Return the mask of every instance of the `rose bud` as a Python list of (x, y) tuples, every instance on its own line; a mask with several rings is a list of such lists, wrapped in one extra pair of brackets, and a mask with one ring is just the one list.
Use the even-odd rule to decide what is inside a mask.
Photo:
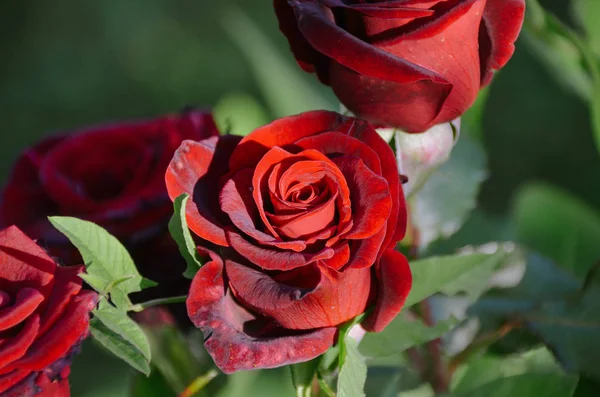
[(299, 65), (307, 72), (315, 72), (323, 83), (330, 85), (342, 103), (356, 115), (377, 124), (400, 128), (406, 132), (423, 132), (435, 125), (450, 121), (460, 116), (472, 105), (480, 89), (490, 83), (494, 73), (506, 64), (514, 52), (514, 45), (524, 20), (525, 0), (377, 0), (368, 2), (357, 0), (273, 0), (282, 32), (286, 35)]
[(145, 291), (134, 300), (143, 300), (186, 293), (190, 283), (181, 276), (186, 267), (174, 242), (169, 235), (167, 226), (174, 209), (164, 185), (164, 173), (175, 151), (184, 139), (198, 140), (219, 134), (211, 114), (198, 111), (186, 111), (179, 115), (171, 115), (151, 120), (93, 127), (74, 133), (49, 138), (28, 149), (17, 161), (0, 199), (0, 228), (14, 224), (67, 264), (81, 263), (79, 254), (66, 238), (52, 227), (46, 217), (56, 215), (76, 217), (91, 221), (105, 228), (126, 246), (144, 277), (160, 282), (158, 287)]
[[(408, 198), (414, 190), (422, 186), (433, 171), (442, 165), (448, 160), (457, 141), (460, 130), (460, 118), (450, 123), (439, 124), (420, 134), (409, 134), (398, 130), (394, 130), (394, 137), (397, 161), (402, 174), (407, 176), (408, 180), (403, 186), (406, 194)], [(381, 135), (382, 131), (377, 131)]]
[(41, 248), (16, 227), (0, 230), (0, 396), (69, 397), (68, 377), (71, 355), (76, 354), (82, 340), (87, 337), (89, 328), (89, 312), (95, 308), (97, 296), (94, 292), (82, 290), (82, 281), (78, 274), (82, 270), (82, 266), (61, 267)]
[(395, 157), (391, 149), (368, 122), (325, 111), (316, 111), (281, 119), (256, 130), (244, 138), (233, 136), (212, 137), (199, 142), (185, 141), (176, 152), (165, 177), (171, 200), (187, 192), (192, 198), (185, 209), (189, 228), (203, 240), (212, 260), (201, 268), (193, 280), (187, 303), (188, 313), (193, 323), (204, 332), (206, 348), (220, 368), (227, 374), (238, 370), (275, 367), (309, 360), (323, 353), (334, 343), (338, 326), (373, 307), (363, 325), (367, 331), (381, 331), (400, 311), (411, 286), (411, 274), (406, 258), (393, 249), (405, 233), (407, 214)]

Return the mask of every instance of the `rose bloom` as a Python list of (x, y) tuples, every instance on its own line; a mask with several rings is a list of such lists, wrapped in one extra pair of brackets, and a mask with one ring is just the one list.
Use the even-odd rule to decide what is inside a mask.
[(375, 123), (397, 127), (407, 132), (423, 132), (435, 125), (453, 120), (465, 112), (473, 103), (481, 88), (489, 84), (495, 71), (503, 67), (513, 55), (515, 42), (522, 26), (526, 0), (273, 0), (282, 32), (286, 35), (299, 65), (307, 72), (315, 72), (323, 83), (330, 85), (343, 104), (356, 115)]
[(80, 342), (88, 335), (89, 323), (89, 312), (96, 306), (97, 296), (94, 292), (81, 290), (82, 282), (78, 274), (84, 268), (80, 266), (60, 267), (37, 245), (15, 226), (0, 231), (0, 395), (8, 397), (26, 396), (47, 397), (66, 397), (70, 395), (68, 380), (70, 357), (77, 352)]
[(78, 217), (95, 223), (105, 228), (127, 247), (144, 276), (160, 283), (159, 287), (143, 292), (138, 298), (145, 299), (185, 293), (190, 284), (181, 277), (186, 266), (166, 227), (174, 209), (167, 194), (163, 176), (175, 150), (186, 139), (198, 140), (219, 134), (211, 114), (198, 111), (186, 111), (179, 115), (170, 115), (151, 120), (92, 127), (74, 133), (51, 137), (26, 150), (17, 161), (0, 199), (0, 228), (15, 224), (30, 237), (35, 239), (52, 254), (68, 264), (81, 263), (79, 254), (66, 238), (51, 225), (46, 217), (56, 215)]
[(396, 243), (404, 236), (407, 216), (398, 170), (393, 152), (368, 122), (325, 111), (316, 111), (281, 119), (257, 130), (246, 137), (228, 136), (213, 137), (199, 142), (185, 141), (177, 151), (165, 176), (171, 200), (187, 192), (192, 198), (185, 209), (189, 228), (203, 240), (203, 248), (211, 252), (211, 261), (202, 267), (193, 280), (187, 303), (188, 313), (193, 323), (204, 332), (206, 348), (220, 368), (227, 373), (239, 370), (274, 367), (309, 360), (325, 352), (335, 341), (338, 326), (373, 307), (363, 326), (369, 331), (381, 331), (400, 311), (411, 286), (411, 275), (406, 258), (394, 250)]

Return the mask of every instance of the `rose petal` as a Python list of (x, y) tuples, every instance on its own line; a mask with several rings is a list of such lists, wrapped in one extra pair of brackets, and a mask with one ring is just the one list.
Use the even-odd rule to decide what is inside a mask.
[(184, 141), (174, 155), (166, 174), (166, 183), (169, 196), (172, 201), (183, 193), (187, 193), (194, 199), (188, 201), (186, 209), (186, 216), (189, 227), (196, 234), (202, 238), (220, 246), (228, 246), (223, 227), (227, 221), (225, 216), (220, 209), (217, 195), (206, 193), (218, 188), (221, 177), (227, 173), (227, 163), (229, 157), (242, 137), (227, 135), (207, 139), (200, 142)]
[(55, 283), (52, 293), (47, 301), (47, 305), (42, 316), (40, 334), (44, 334), (49, 328), (51, 328), (61, 315), (73, 297), (78, 294), (82, 286), (82, 279), (78, 276), (83, 270), (83, 266), (71, 266), (67, 267), (57, 267), (55, 274)]
[(336, 129), (347, 118), (337, 113), (328, 111), (312, 111), (293, 116), (282, 118), (257, 129), (242, 140), (232, 154), (229, 162), (230, 170), (234, 171), (248, 167), (253, 168), (263, 157), (269, 150), (276, 146), (285, 149), (291, 149), (294, 147), (288, 147), (301, 138), (313, 135), (320, 132), (331, 131)]
[(17, 293), (21, 288), (32, 288), (37, 290), (45, 296), (48, 296), (51, 288), (56, 266), (54, 262), (43, 250), (14, 225), (0, 231), (0, 289), (12, 295)]
[(37, 336), (40, 324), (40, 317), (37, 315), (33, 315), (26, 320), (23, 327), (15, 337), (5, 340), (0, 349), (0, 369), (20, 358), (24, 355), (31, 346), (36, 336)]
[[(330, 11), (325, 9), (314, 0), (305, 1), (295, 0), (287, 1), (293, 8), (298, 22), (298, 28), (306, 40), (318, 51), (357, 73), (386, 81), (390, 81), (398, 83), (407, 83), (426, 80), (436, 84), (445, 85), (449, 84), (445, 78), (435, 72), (422, 67), (405, 59), (393, 55), (361, 40), (336, 25), (333, 16)], [(377, 59), (377, 62), (364, 62), (365, 59)]]
[(392, 321), (401, 310), (410, 291), (412, 283), (412, 277), (409, 265), (407, 259), (400, 253), (391, 249), (387, 249), (384, 253), (380, 260), (377, 270), (377, 276), (379, 284), (377, 295), (377, 300), (375, 308), (373, 312), (362, 324), (363, 328), (370, 332), (380, 332)]
[(348, 242), (343, 242), (332, 247), (334, 250), (334, 254), (332, 258), (323, 260), (321, 261), (324, 265), (333, 269), (338, 270), (345, 266), (349, 261), (351, 255), (351, 251)]
[(385, 229), (381, 229), (380, 231), (371, 237), (361, 240), (351, 240), (351, 252), (350, 259), (347, 264), (347, 267), (356, 269), (370, 267), (377, 262), (378, 256), (380, 256), (383, 247), (384, 247), (383, 243), (386, 233)]
[(302, 241), (291, 241), (287, 242), (259, 230), (256, 225), (255, 220), (259, 218), (259, 213), (256, 207), (252, 194), (252, 179), (254, 171), (250, 169), (243, 169), (238, 172), (230, 179), (224, 185), (220, 195), (220, 199), (221, 209), (228, 214), (231, 221), (237, 228), (260, 243), (282, 249), (289, 249), (297, 252), (301, 252), (306, 248), (306, 244)]
[(387, 180), (392, 200), (392, 208), (388, 220), (388, 224), (383, 247), (387, 247), (393, 245), (404, 237), (407, 223), (407, 213), (404, 195), (402, 191), (399, 174), (398, 167), (395, 156), (391, 148), (377, 133), (370, 124), (364, 121), (356, 119), (351, 119), (343, 125), (348, 135), (364, 143), (376, 152), (381, 162), (381, 175)]
[(0, 309), (0, 332), (11, 328), (19, 324), (36, 311), (36, 310), (44, 300), (44, 296), (37, 290), (30, 288), (22, 288), (17, 294), (14, 304), (10, 306)]
[[(277, 277), (287, 277), (287, 283), (281, 283), (265, 274), (230, 260), (226, 260), (226, 270), (232, 288), (237, 298), (262, 314), (274, 319), (286, 329), (305, 330), (338, 325), (364, 312), (369, 295), (371, 279), (370, 269), (351, 269), (341, 272), (322, 266), (315, 265), (311, 267), (292, 270), (290, 275), (283, 274)], [(306, 278), (313, 279), (310, 273), (320, 272), (320, 282), (312, 288), (295, 288), (289, 285), (294, 281), (303, 283)]]
[(392, 207), (392, 202), (389, 187), (386, 179), (372, 172), (360, 159), (348, 157), (340, 157), (333, 159), (346, 178), (351, 194), (352, 211), (354, 223), (352, 229), (344, 237), (348, 239), (364, 239), (372, 236), (384, 227), (387, 223)]
[[(18, 394), (13, 393), (13, 390), (9, 390), (13, 387), (30, 375), (31, 371), (20, 369), (18, 369), (5, 374), (0, 374), (0, 393), (7, 393), (7, 397), (20, 397), (24, 395), (18, 390)], [(62, 397), (61, 395), (56, 397)], [(1, 395), (4, 396), (4, 394)]]
[(523, 25), (525, 9), (525, 0), (487, 0), (480, 29), (480, 37), (481, 79), (481, 85), (485, 86), (490, 83), (495, 71), (503, 67), (509, 60), (512, 56), (515, 50), (514, 44)]
[(89, 326), (89, 315), (96, 305), (97, 299), (97, 295), (91, 291), (86, 291), (73, 298), (69, 304), (65, 309), (62, 316), (49, 331), (38, 337), (25, 356), (11, 364), (8, 368), (16, 368), (37, 371), (41, 370), (67, 354), (75, 344), (87, 335)]
[(262, 368), (272, 368), (310, 360), (325, 352), (333, 343), (337, 330), (333, 327), (321, 329), (289, 336), (270, 336), (262, 337), (250, 334), (247, 330), (253, 328), (253, 324), (260, 320), (237, 304), (230, 295), (226, 293), (223, 277), (223, 264), (216, 262), (210, 262), (202, 267), (193, 280), (187, 303), (188, 313), (193, 322), (205, 334), (205, 347), (219, 368), (225, 373)]
[(287, 251), (266, 248), (249, 242), (239, 234), (233, 231), (228, 231), (227, 235), (229, 243), (232, 248), (251, 262), (260, 267), (266, 270), (290, 270), (294, 268), (304, 266), (318, 260), (329, 259), (334, 255), (334, 250), (330, 248), (325, 248), (315, 253), (310, 253)]

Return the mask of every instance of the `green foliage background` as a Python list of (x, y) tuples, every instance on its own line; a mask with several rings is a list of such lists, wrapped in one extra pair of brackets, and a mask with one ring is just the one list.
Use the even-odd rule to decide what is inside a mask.
[[(299, 74), (286, 75), (286, 67), (294, 71), (295, 66), (285, 40), (281, 35), (269, 0), (125, 0), (30, 0), (0, 2), (0, 186), (6, 178), (19, 152), (41, 138), (57, 132), (78, 130), (81, 126), (133, 118), (144, 118), (178, 110), (188, 105), (217, 107), (219, 114), (246, 112), (241, 125), (226, 119), (218, 121), (233, 128), (249, 129), (273, 118), (304, 109), (302, 105), (317, 97), (313, 103), (335, 103), (331, 93), (311, 76)], [(600, 161), (591, 130), (588, 106), (577, 96), (562, 87), (521, 38), (513, 59), (494, 81), (484, 113), (480, 134), (472, 134), (487, 151), (489, 177), (478, 196), (477, 207), (461, 230), (450, 240), (435, 243), (430, 251), (445, 254), (463, 245), (513, 238), (562, 263), (580, 277), (599, 256), (597, 238), (584, 238), (560, 247), (553, 243), (566, 230), (580, 230), (580, 224), (569, 227), (571, 219), (582, 219), (587, 237), (597, 230), (600, 208)], [(90, 343), (85, 344), (82, 355), (75, 360), (71, 379), (74, 397), (127, 396), (134, 372), (124, 364)], [(223, 395), (232, 397), (246, 395), (254, 387), (259, 387), (263, 396), (294, 396), (288, 370), (275, 370), (235, 375)], [(263, 57), (261, 65), (252, 55), (253, 47), (240, 48), (239, 42), (253, 37), (240, 34), (239, 9), (252, 19), (284, 59)], [(567, 23), (573, 24), (571, 4), (566, 0), (547, 0), (540, 2)], [(307, 89), (273, 102), (273, 94), (282, 82), (293, 87), (304, 85)], [(597, 387), (585, 379), (579, 385), (580, 395)], [(556, 219), (543, 211), (546, 206), (559, 209)], [(531, 229), (544, 228), (549, 234), (540, 237)]]

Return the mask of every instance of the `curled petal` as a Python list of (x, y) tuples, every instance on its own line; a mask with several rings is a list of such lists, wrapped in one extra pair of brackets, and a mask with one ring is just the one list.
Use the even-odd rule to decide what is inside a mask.
[(412, 284), (412, 277), (409, 265), (407, 259), (400, 253), (391, 249), (387, 249), (383, 254), (377, 267), (377, 276), (378, 282), (377, 299), (374, 311), (362, 324), (364, 329), (371, 332), (380, 332), (392, 321), (401, 310), (408, 295)]
[[(349, 269), (343, 272), (339, 272), (321, 265), (314, 265), (296, 269), (273, 277), (233, 261), (227, 260), (226, 269), (233, 290), (237, 298), (260, 313), (272, 318), (287, 329), (305, 330), (338, 325), (364, 312), (370, 292), (371, 274), (370, 269)], [(306, 285), (307, 280), (314, 280), (312, 284)]]
[(25, 355), (20, 359), (11, 364), (9, 368), (27, 369), (33, 371), (38, 371), (43, 369), (57, 360), (65, 356), (77, 342), (87, 336), (89, 325), (89, 315), (96, 305), (97, 299), (97, 295), (92, 292), (86, 291), (73, 298), (69, 304), (65, 309), (62, 317), (55, 324), (51, 329), (44, 334), (39, 336)]
[(318, 260), (329, 259), (334, 255), (334, 250), (330, 248), (325, 248), (315, 253), (296, 252), (280, 250), (275, 248), (271, 249), (254, 244), (245, 239), (239, 234), (233, 231), (228, 231), (227, 235), (230, 246), (240, 254), (256, 265), (266, 270), (290, 270), (294, 268), (304, 266)]
[(26, 378), (31, 375), (31, 371), (21, 369), (17, 369), (0, 375), (0, 392), (2, 396), (6, 395), (10, 397), (19, 397), (23, 396), (20, 390), (13, 389), (14, 386), (17, 385)]
[(55, 274), (55, 281), (52, 293), (47, 301), (47, 305), (41, 317), (41, 324), (40, 335), (49, 330), (60, 317), (72, 298), (78, 294), (82, 286), (82, 280), (78, 274), (83, 271), (83, 266), (69, 266), (67, 267), (57, 267)]
[(210, 138), (199, 142), (189, 141), (184, 141), (176, 152), (167, 170), (165, 179), (169, 197), (173, 200), (184, 193), (188, 193), (193, 199), (189, 200), (186, 207), (186, 216), (189, 227), (196, 234), (202, 238), (220, 246), (228, 246), (223, 228), (227, 222), (227, 218), (220, 208), (217, 195), (209, 193), (219, 186), (221, 177), (227, 173), (227, 164), (229, 157), (242, 137), (226, 135)]
[(254, 167), (270, 149), (277, 146), (285, 149), (299, 139), (322, 132), (335, 130), (340, 124), (348, 118), (337, 113), (328, 111), (312, 111), (297, 115), (283, 118), (257, 129), (242, 140), (232, 154), (229, 163), (230, 171), (236, 171), (242, 168)]
[(346, 178), (351, 194), (352, 211), (354, 223), (352, 229), (344, 237), (348, 239), (364, 239), (374, 235), (386, 225), (392, 208), (392, 201), (388, 184), (386, 179), (372, 172), (360, 159), (347, 157), (341, 157), (334, 160)]
[(244, 169), (239, 171), (231, 178), (224, 185), (220, 195), (220, 202), (222, 210), (227, 213), (231, 221), (239, 230), (260, 243), (282, 249), (289, 249), (297, 252), (301, 252), (306, 248), (306, 244), (302, 241), (298, 240), (294, 241), (283, 241), (270, 234), (265, 233), (259, 230), (256, 225), (260, 222), (260, 216), (252, 195), (252, 177), (255, 172), (251, 169)]
[(16, 336), (3, 341), (3, 343), (0, 349), (0, 369), (4, 368), (4, 367), (23, 356), (31, 346), (36, 336), (37, 336), (40, 324), (40, 319), (38, 315), (33, 315), (26, 320), (22, 328)]
[(26, 288), (32, 288), (42, 293), (43, 296), (48, 296), (52, 286), (56, 264), (39, 246), (15, 226), (0, 230), (0, 289), (11, 294), (18, 291), (11, 291), (12, 286), (18, 285), (19, 289)]
[(13, 305), (0, 309), (0, 332), (11, 328), (19, 324), (36, 311), (36, 310), (44, 300), (44, 296), (37, 290), (30, 288), (22, 288), (17, 294), (16, 299)]
[(352, 119), (344, 124), (347, 134), (352, 137), (359, 140), (368, 146), (376, 152), (381, 162), (381, 175), (387, 180), (392, 202), (392, 208), (388, 220), (387, 228), (383, 248), (393, 245), (404, 237), (406, 231), (407, 219), (407, 213), (404, 195), (402, 191), (399, 174), (398, 167), (395, 156), (390, 146), (379, 136), (374, 128), (368, 123), (364, 121), (356, 119)]
[[(447, 80), (437, 73), (422, 67), (417, 64), (396, 56), (369, 44), (352, 35), (336, 25), (332, 14), (319, 5), (317, 1), (311, 1), (289, 0), (289, 3), (293, 8), (298, 21), (298, 28), (306, 40), (318, 51), (346, 67), (360, 74), (369, 76), (386, 81), (390, 81), (398, 83), (408, 83), (426, 80), (443, 86), (448, 84)], [(378, 62), (364, 62), (365, 59), (376, 59)]]
[(289, 335), (272, 335), (263, 331), (269, 328), (268, 320), (260, 318), (241, 307), (226, 290), (223, 277), (223, 265), (217, 262), (210, 262), (202, 267), (193, 280), (187, 303), (188, 313), (193, 323), (204, 332), (206, 349), (213, 358), (217, 366), (225, 373), (231, 373), (241, 370), (277, 367), (310, 360), (325, 352), (333, 344), (337, 329), (333, 327), (325, 328)]
[(495, 71), (503, 67), (509, 60), (512, 56), (515, 50), (514, 44), (520, 32), (524, 20), (525, 4), (525, 0), (487, 0), (479, 33), (480, 41), (481, 75), (481, 82), (482, 86), (489, 84)]

